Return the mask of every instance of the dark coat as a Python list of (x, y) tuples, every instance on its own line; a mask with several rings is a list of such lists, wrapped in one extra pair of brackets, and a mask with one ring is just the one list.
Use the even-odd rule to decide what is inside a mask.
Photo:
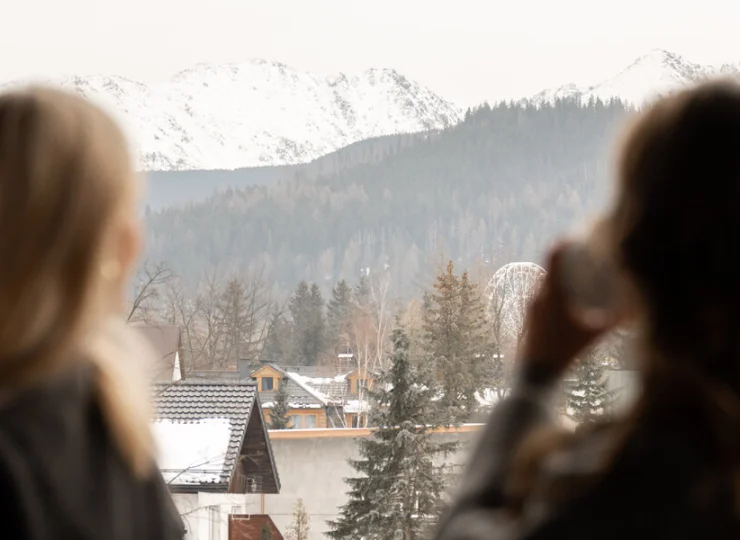
[(79, 369), (26, 391), (0, 406), (0, 536), (4, 539), (52, 540), (176, 540), (184, 537), (183, 524), (159, 471), (146, 480), (135, 478), (112, 441), (96, 400), (91, 370)]
[(479, 441), (451, 508), (441, 521), (434, 540), (566, 540), (697, 539), (740, 539), (740, 534), (732, 487), (732, 473), (718, 461), (712, 442), (712, 431), (696, 406), (686, 402), (667, 408), (654, 418), (637, 420), (634, 428), (619, 447), (615, 445), (615, 425), (584, 431), (567, 448), (549, 455), (542, 463), (534, 485), (545, 487), (529, 495), (520, 514), (510, 514), (510, 496), (506, 488), (514, 458), (523, 440), (535, 430), (552, 421), (548, 413), (551, 395), (558, 381), (529, 381), (523, 373), (511, 395), (495, 408)]

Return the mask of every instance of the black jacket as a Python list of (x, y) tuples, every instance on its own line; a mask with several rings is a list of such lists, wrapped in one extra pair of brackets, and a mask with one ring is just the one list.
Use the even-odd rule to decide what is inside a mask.
[(531, 381), (523, 373), (510, 396), (496, 407), (482, 434), (452, 506), (438, 526), (435, 540), (577, 540), (619, 540), (667, 538), (674, 540), (705, 538), (714, 540), (740, 538), (740, 532), (732, 489), (732, 473), (718, 462), (711, 440), (712, 431), (691, 403), (680, 403), (660, 413), (659, 417), (637, 422), (634, 429), (615, 453), (613, 426), (585, 432), (564, 450), (552, 454), (543, 461), (534, 485), (543, 487), (529, 496), (522, 512), (514, 517), (507, 510), (509, 501), (506, 487), (514, 457), (522, 441), (536, 429), (554, 420), (549, 415), (551, 395), (558, 381)]
[(95, 399), (91, 370), (79, 369), (27, 391), (8, 402), (0, 404), (0, 534), (3, 539), (54, 540), (172, 540), (184, 538), (184, 527), (159, 471), (146, 481), (134, 477), (113, 443)]

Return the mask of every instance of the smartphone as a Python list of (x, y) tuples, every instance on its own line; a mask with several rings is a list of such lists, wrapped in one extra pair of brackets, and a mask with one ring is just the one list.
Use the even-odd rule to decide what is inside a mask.
[(593, 230), (591, 234), (573, 240), (567, 244), (560, 260), (561, 285), (566, 293), (571, 311), (573, 316), (586, 326), (597, 327), (612, 319), (621, 308), (621, 304), (624, 299), (618, 269), (612, 256), (605, 250), (595, 234), (597, 230)]

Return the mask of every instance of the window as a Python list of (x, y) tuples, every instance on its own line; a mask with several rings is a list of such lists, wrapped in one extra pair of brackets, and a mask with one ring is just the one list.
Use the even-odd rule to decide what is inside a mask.
[(368, 382), (367, 379), (358, 379), (357, 382), (358, 393), (366, 391), (368, 386)]
[(315, 415), (308, 415), (303, 417), (304, 419), (304, 426), (302, 426), (306, 429), (315, 429), (317, 426), (317, 416)]
[(291, 415), (287, 418), (289, 418), (290, 424), (290, 429), (301, 429), (303, 425), (302, 422), (302, 418), (304, 418), (300, 415)]
[(270, 377), (263, 377), (261, 380), (261, 390), (264, 391), (272, 391), (274, 387), (273, 385), (274, 383), (274, 379)]
[(352, 415), (352, 427), (355, 428), (361, 428), (365, 427), (366, 424), (364, 415)]

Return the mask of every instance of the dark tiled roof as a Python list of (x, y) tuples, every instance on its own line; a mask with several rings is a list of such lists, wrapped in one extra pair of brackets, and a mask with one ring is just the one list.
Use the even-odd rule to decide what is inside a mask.
[(228, 485), (232, 477), (245, 435), (257, 393), (257, 387), (252, 382), (221, 382), (189, 381), (185, 380), (177, 383), (155, 385), (153, 398), (155, 409), (155, 418), (181, 421), (187, 423), (206, 419), (221, 418), (230, 419), (231, 433), (221, 476), (221, 483)]
[(308, 384), (316, 389), (323, 394), (327, 396), (334, 402), (342, 402), (349, 397), (350, 384), (348, 380), (343, 380), (323, 378), (316, 378), (306, 382)]

